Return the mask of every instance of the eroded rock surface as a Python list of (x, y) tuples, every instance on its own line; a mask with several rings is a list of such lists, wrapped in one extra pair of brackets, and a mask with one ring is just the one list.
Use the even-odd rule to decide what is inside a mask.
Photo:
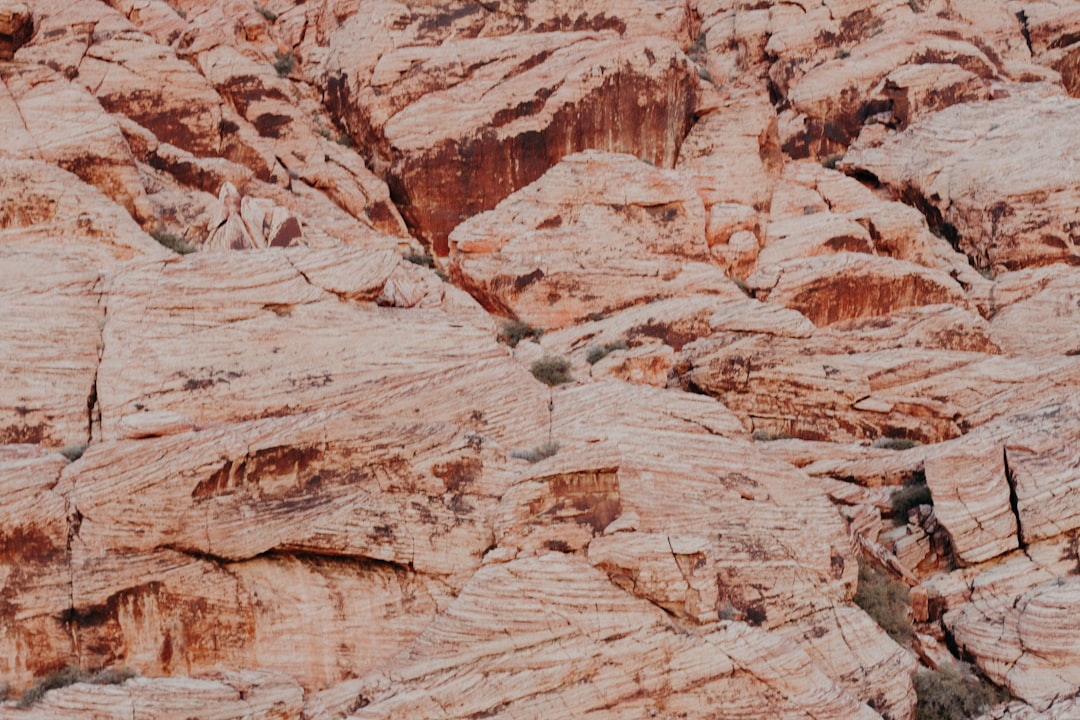
[(984, 718), (1072, 718), (1079, 693), (1076, 578), (1080, 507), (1076, 116), (1080, 19), (1070, 2), (943, 0), (784, 3), (556, 0), (470, 4), (427, 2), (43, 0), (0, 6), (0, 495), (0, 683), (9, 690), (0, 718), (395, 718), (708, 716), (911, 720), (917, 705), (913, 673), (964, 661), (1012, 696)]

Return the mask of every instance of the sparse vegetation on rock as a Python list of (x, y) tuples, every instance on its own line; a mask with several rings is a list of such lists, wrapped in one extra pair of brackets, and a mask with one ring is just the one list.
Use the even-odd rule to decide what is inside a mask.
[(534, 377), (547, 385), (552, 386), (573, 382), (573, 378), (570, 372), (570, 362), (564, 358), (549, 355), (537, 360), (529, 367)]
[(1007, 695), (977, 674), (963, 663), (949, 663), (935, 670), (920, 669), (913, 678), (918, 700), (915, 720), (969, 720), (986, 712), (995, 704), (1005, 700)]
[(905, 584), (893, 578), (860, 555), (858, 586), (854, 601), (862, 609), (898, 643), (907, 647), (914, 633), (910, 615), (909, 590)]
[(522, 340), (529, 339), (537, 340), (542, 334), (542, 330), (520, 320), (507, 320), (501, 324), (499, 332), (499, 339), (511, 347), (516, 347)]
[(530, 449), (515, 450), (510, 452), (510, 456), (515, 458), (522, 459), (534, 464), (542, 460), (555, 455), (558, 451), (560, 447), (558, 442), (549, 441)]
[(275, 50), (275, 58), (273, 66), (279, 77), (285, 78), (289, 76), (294, 70), (296, 66), (296, 58), (291, 50), (284, 53)]
[(21, 708), (28, 708), (40, 700), (48, 691), (65, 687), (78, 683), (86, 683), (102, 685), (113, 684), (121, 684), (136, 676), (135, 672), (125, 669), (113, 669), (109, 668), (92, 671), (84, 669), (78, 666), (69, 666), (61, 670), (50, 672), (36, 684), (26, 690), (21, 695), (17, 705)]
[(587, 361), (590, 365), (595, 364), (614, 351), (619, 350), (627, 349), (629, 345), (624, 341), (620, 340), (604, 344), (601, 346), (594, 346), (589, 349), (586, 358)]
[(196, 248), (187, 242), (183, 236), (170, 232), (158, 229), (150, 231), (150, 235), (160, 244), (178, 254), (183, 255), (189, 254), (195, 252)]

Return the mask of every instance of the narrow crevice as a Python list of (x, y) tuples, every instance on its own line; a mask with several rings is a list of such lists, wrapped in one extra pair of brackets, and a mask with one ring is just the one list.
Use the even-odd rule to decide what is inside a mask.
[(1028, 24), (1028, 19), (1024, 10), (1020, 10), (1015, 15), (1020, 24), (1020, 31), (1028, 48), (1030, 54), (1034, 57), (1034, 52), (1032, 46), (1030, 34), (1030, 30)]
[(105, 293), (101, 286), (104, 280), (100, 275), (95, 282), (95, 288), (98, 292), (98, 304), (101, 308), (101, 315), (98, 321), (98, 338), (96, 347), (97, 357), (89, 393), (87, 399), (87, 443), (93, 443), (95, 423), (100, 428), (100, 414), (98, 385), (100, 369), (104, 354), (105, 346), (105, 329), (108, 319), (108, 307)]
[(1007, 454), (1007, 449), (1003, 447), (1003, 461), (1006, 481), (1009, 487), (1009, 500), (1011, 509), (1016, 521), (1018, 546), (1022, 550), (1026, 552), (1027, 548), (1027, 544), (1024, 537), (1018, 503), (1018, 499), (1015, 476), (1009, 465)]

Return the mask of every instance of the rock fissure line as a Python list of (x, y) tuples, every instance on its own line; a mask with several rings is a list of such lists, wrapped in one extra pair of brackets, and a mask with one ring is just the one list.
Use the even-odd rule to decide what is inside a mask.
[(1009, 488), (1009, 505), (1015, 519), (1017, 529), (1016, 533), (1018, 545), (1026, 554), (1027, 550), (1027, 544), (1024, 538), (1016, 484), (1015, 474), (1010, 467), (1008, 460), (1007, 448), (1003, 447), (1002, 451), (1003, 455), (1004, 475)]

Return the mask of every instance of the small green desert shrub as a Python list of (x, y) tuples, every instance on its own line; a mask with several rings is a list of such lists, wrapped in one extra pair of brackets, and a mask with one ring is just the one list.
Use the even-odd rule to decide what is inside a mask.
[(419, 253), (411, 250), (407, 255), (404, 256), (404, 259), (411, 263), (432, 269), (436, 267), (434, 259), (432, 255), (425, 253)]
[(868, 614), (897, 643), (906, 646), (912, 638), (913, 629), (909, 613), (909, 588), (903, 583), (894, 579), (884, 571), (876, 568), (860, 555), (858, 584), (854, 602)]
[(531, 365), (530, 370), (535, 378), (547, 385), (552, 386), (572, 382), (573, 378), (570, 372), (570, 363), (564, 358), (549, 355), (537, 360)]
[(263, 5), (256, 3), (255, 6), (256, 11), (266, 19), (270, 23), (274, 23), (277, 19), (277, 15)]
[(891, 496), (891, 500), (894, 522), (899, 525), (906, 524), (909, 510), (920, 505), (933, 505), (932, 497), (925, 480), (925, 475), (920, 472), (912, 481), (893, 492)]
[(822, 166), (828, 169), (835, 170), (839, 161), (843, 158), (843, 154), (833, 154), (823, 157), (821, 161)]
[(542, 334), (542, 330), (534, 327), (526, 323), (519, 320), (508, 320), (501, 325), (499, 335), (500, 341), (504, 342), (511, 347), (516, 347), (522, 340), (529, 339), (538, 339)]
[(185, 255), (195, 252), (196, 248), (188, 243), (181, 235), (161, 230), (152, 230), (149, 234), (161, 245), (181, 255)]
[(763, 430), (755, 430), (752, 434), (752, 439), (759, 442), (767, 442), (788, 439), (792, 439), (791, 435), (784, 433), (773, 433)]
[(296, 60), (291, 50), (284, 54), (279, 51), (276, 51), (273, 65), (279, 77), (287, 77), (294, 71), (296, 64)]
[(349, 148), (353, 147), (354, 143), (353, 139), (348, 133), (344, 132), (340, 132), (335, 139), (336, 143), (345, 147)]
[(845, 59), (850, 57), (850, 51), (843, 48), (841, 48), (836, 51), (835, 56), (836, 59)]
[(560, 445), (555, 442), (549, 441), (532, 449), (511, 451), (510, 456), (515, 458), (522, 459), (534, 464), (542, 460), (554, 455), (558, 452)]
[(963, 664), (943, 665), (937, 670), (921, 669), (912, 677), (917, 695), (916, 720), (967, 720), (986, 712), (994, 705), (1008, 698), (1004, 692), (968, 670)]
[(589, 349), (586, 357), (587, 361), (590, 365), (594, 364), (616, 350), (623, 350), (628, 348), (627, 342), (620, 340), (614, 342), (608, 343), (602, 346), (594, 346)]
[(88, 443), (76, 443), (62, 448), (59, 452), (70, 462), (74, 462), (82, 456), (88, 446)]
[(35, 685), (23, 692), (18, 703), (18, 707), (25, 708), (29, 707), (38, 701), (50, 690), (66, 687), (78, 683), (89, 683), (102, 685), (109, 684), (120, 684), (136, 676), (135, 672), (124, 669), (102, 669), (95, 672), (86, 670), (77, 666), (70, 666), (62, 670), (51, 672)]
[(921, 445), (919, 441), (905, 438), (883, 437), (874, 441), (873, 448), (895, 450), (906, 450)]

